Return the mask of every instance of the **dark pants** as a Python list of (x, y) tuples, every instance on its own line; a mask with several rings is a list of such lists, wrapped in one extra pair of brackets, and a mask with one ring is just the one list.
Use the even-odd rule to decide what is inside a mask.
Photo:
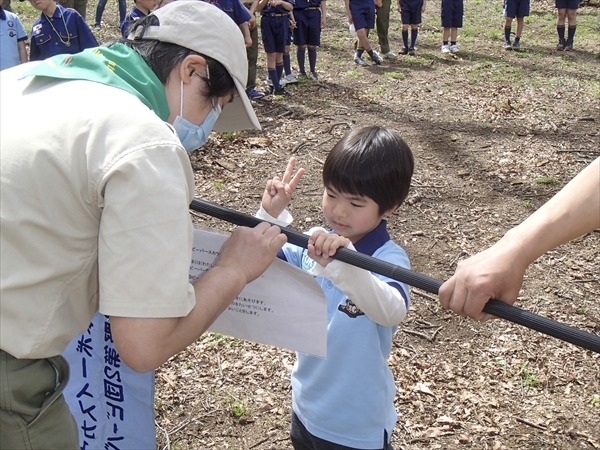
[(71, 8), (76, 10), (84, 19), (85, 21), (86, 17), (87, 7), (88, 0), (60, 0), (61, 5), (67, 8)]
[(246, 89), (254, 89), (256, 86), (257, 69), (258, 51), (259, 38), (258, 37), (258, 26), (256, 26), (250, 33), (252, 41), (252, 46), (246, 48), (247, 53), (248, 67), (248, 76), (246, 85)]
[[(95, 16), (95, 25), (100, 25), (102, 17), (104, 11), (108, 0), (99, 0), (96, 7)], [(121, 24), (125, 18), (127, 11), (127, 0), (118, 0), (119, 16), (119, 24)]]
[(65, 359), (61, 356), (44, 359), (17, 359), (0, 349), (0, 449), (22, 449), (47, 450), (51, 449), (70, 450), (79, 450), (79, 439), (77, 426), (62, 393), (69, 379), (69, 368)]
[(376, 24), (378, 39), (379, 44), (381, 53), (386, 53), (390, 52), (390, 49), (388, 40), (389, 24), (390, 18), (391, 0), (382, 0), (382, 6), (377, 8), (376, 9)]
[[(291, 426), (291, 430), (290, 434), (293, 446), (295, 450), (360, 450), (349, 447), (333, 443), (319, 438), (311, 434), (305, 427), (294, 412), (292, 412)], [(387, 431), (383, 430), (383, 442), (385, 443), (382, 449), (372, 449), (375, 450), (394, 450), (390, 442), (389, 444)]]

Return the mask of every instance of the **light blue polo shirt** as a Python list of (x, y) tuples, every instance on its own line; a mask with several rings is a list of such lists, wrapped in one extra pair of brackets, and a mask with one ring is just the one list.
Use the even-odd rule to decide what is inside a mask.
[(20, 64), (18, 48), (18, 42), (27, 40), (27, 34), (17, 15), (13, 13), (0, 8), (0, 71)]
[[(384, 430), (389, 437), (396, 423), (397, 415), (394, 405), (395, 387), (393, 375), (387, 363), (391, 349), (393, 335), (398, 326), (384, 327), (370, 320), (348, 297), (325, 278), (315, 277), (326, 295), (328, 320), (327, 339), (327, 360), (298, 352), (297, 361), (292, 372), (292, 408), (309, 433), (322, 439), (348, 447), (369, 449), (384, 448)], [(405, 251), (391, 240), (386, 229), (386, 222), (382, 221), (378, 227), (354, 244), (357, 251), (405, 268), (410, 268), (409, 259)], [(307, 250), (286, 243), (278, 256), (308, 272), (316, 263), (308, 257)], [(409, 308), (408, 286), (385, 276), (373, 274), (399, 291)]]

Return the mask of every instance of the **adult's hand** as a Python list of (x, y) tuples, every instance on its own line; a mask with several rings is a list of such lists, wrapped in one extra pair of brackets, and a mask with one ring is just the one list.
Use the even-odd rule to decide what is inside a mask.
[(488, 299), (492, 298), (512, 304), (516, 300), (527, 266), (547, 251), (593, 230), (600, 228), (600, 158), (597, 158), (545, 204), (522, 223), (509, 231), (498, 243), (486, 250), (460, 263), (454, 275), (440, 288), (439, 295), (442, 306), (464, 316), (468, 316), (478, 320), (489, 319), (489, 315), (481, 312)]
[(234, 270), (244, 277), (246, 285), (257, 278), (268, 268), (287, 239), (278, 226), (273, 226), (264, 222), (253, 228), (238, 227), (232, 234), (221, 250), (220, 254), (214, 264), (214, 267), (226, 268), (229, 270)]
[(500, 241), (490, 248), (459, 263), (454, 275), (442, 285), (439, 291), (439, 298), (442, 305), (445, 309), (449, 309), (460, 315), (483, 321), (494, 317), (482, 312), (487, 301), (492, 298), (512, 304), (516, 301), (527, 265), (526, 261), (522, 260), (519, 247), (511, 244), (508, 240)]

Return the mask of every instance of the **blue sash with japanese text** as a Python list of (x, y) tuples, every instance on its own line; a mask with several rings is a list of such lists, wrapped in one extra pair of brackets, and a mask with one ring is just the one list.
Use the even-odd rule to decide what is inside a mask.
[(109, 319), (98, 312), (86, 332), (72, 340), (63, 354), (70, 366), (71, 378), (63, 394), (79, 428), (80, 446), (82, 450), (131, 450), (156, 449), (153, 402), (154, 398), (154, 372), (139, 374), (128, 367), (121, 361), (112, 339)]

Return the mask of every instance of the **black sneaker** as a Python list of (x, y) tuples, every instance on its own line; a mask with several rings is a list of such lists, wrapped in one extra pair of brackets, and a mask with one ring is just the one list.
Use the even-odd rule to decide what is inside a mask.
[(309, 73), (309, 78), (316, 81), (317, 79), (318, 81), (318, 77), (317, 73), (313, 71)]
[(569, 39), (565, 42), (564, 49), (564, 51), (572, 51), (573, 49), (573, 41)]
[(298, 81), (299, 80), (304, 79), (305, 81), (308, 77), (306, 73), (307, 72), (299, 72), (297, 76)]
[(566, 43), (564, 39), (561, 39), (557, 45), (556, 48), (557, 51), (561, 51), (565, 50), (565, 45)]
[(510, 40), (505, 40), (504, 47), (504, 49), (508, 51), (513, 49), (511, 48), (513, 48)]
[(400, 52), (401, 54), (406, 55), (408, 54), (409, 50), (407, 47), (403, 47), (401, 51)]
[(512, 45), (513, 50), (516, 51), (520, 51), (520, 40), (516, 39), (515, 40)]
[(289, 97), (290, 95), (285, 89), (284, 87), (280, 87), (274, 91), (274, 95), (279, 96)]
[(408, 49), (408, 55), (413, 56), (415, 56), (415, 49), (412, 47)]

